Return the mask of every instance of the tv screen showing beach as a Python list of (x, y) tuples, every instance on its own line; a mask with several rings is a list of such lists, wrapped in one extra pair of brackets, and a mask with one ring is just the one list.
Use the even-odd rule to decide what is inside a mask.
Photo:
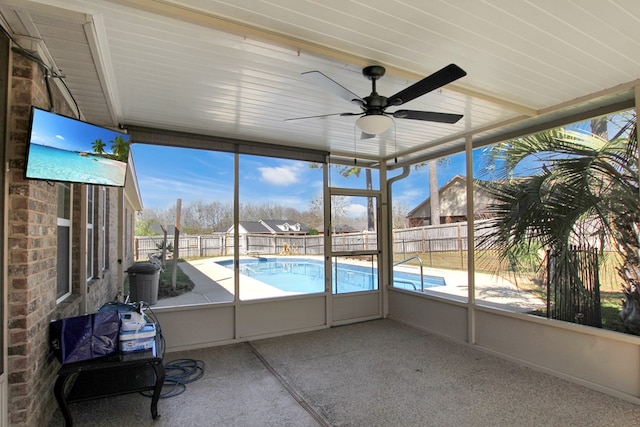
[(25, 178), (32, 179), (92, 184), (110, 186), (124, 186), (128, 160), (130, 139), (126, 134), (63, 116), (33, 107), (32, 111)]

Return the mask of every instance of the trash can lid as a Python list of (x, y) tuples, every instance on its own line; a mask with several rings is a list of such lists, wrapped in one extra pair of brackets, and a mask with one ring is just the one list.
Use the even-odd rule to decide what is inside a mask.
[(154, 273), (160, 269), (160, 267), (153, 263), (147, 262), (138, 262), (131, 265), (126, 271), (128, 273)]

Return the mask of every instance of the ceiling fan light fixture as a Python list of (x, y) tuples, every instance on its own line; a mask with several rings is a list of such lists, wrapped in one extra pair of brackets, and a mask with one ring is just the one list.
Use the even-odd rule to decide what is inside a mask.
[(365, 133), (373, 135), (377, 135), (382, 133), (388, 130), (393, 124), (393, 120), (389, 116), (382, 114), (371, 114), (367, 115), (364, 115), (356, 120), (356, 126), (361, 129)]

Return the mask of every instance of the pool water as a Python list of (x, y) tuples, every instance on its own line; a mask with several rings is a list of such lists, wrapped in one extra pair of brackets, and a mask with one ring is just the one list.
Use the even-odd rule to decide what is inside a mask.
[[(324, 266), (323, 261), (303, 258), (278, 258), (256, 257), (258, 258), (240, 259), (240, 273), (247, 276), (284, 291), (299, 293), (317, 293), (324, 292)], [(365, 266), (342, 263), (333, 263), (333, 293), (344, 293), (374, 290), (378, 289), (377, 269)], [(421, 289), (420, 275), (404, 272), (394, 271), (394, 286), (402, 289), (417, 290)], [(424, 275), (424, 289), (432, 287), (445, 285), (444, 278)], [(233, 268), (233, 260), (217, 261), (217, 263), (228, 268)]]

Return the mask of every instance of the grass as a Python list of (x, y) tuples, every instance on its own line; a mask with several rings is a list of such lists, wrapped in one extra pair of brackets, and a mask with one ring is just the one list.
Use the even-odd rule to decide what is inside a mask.
[[(601, 310), (602, 328), (623, 333), (627, 333), (619, 314), (622, 309), (622, 302), (623, 294), (620, 288), (616, 267), (619, 262), (619, 256), (613, 252), (605, 253), (604, 261), (600, 269), (601, 295)], [(476, 256), (476, 271), (492, 274), (505, 275), (508, 280), (514, 282), (521, 291), (529, 292), (546, 302), (546, 287), (542, 286), (539, 275), (532, 271), (514, 275), (512, 271), (501, 274), (500, 261), (493, 253), (477, 251)], [(415, 255), (420, 257), (425, 267), (430, 267), (463, 270), (467, 268), (467, 252), (452, 251), (448, 252), (412, 254), (402, 254), (398, 253), (394, 255), (394, 263)], [(529, 314), (546, 317), (546, 310), (538, 310)], [(419, 265), (417, 260), (407, 261), (407, 265)]]
[[(601, 313), (602, 329), (625, 333), (628, 333), (623, 324), (619, 314), (622, 308), (621, 298), (622, 292), (601, 292)], [(546, 317), (546, 308), (528, 313), (537, 316)]]
[(619, 332), (628, 333), (625, 328), (619, 315), (622, 308), (622, 304), (621, 299), (623, 295), (622, 292), (601, 292), (601, 316), (603, 329), (613, 330)]

